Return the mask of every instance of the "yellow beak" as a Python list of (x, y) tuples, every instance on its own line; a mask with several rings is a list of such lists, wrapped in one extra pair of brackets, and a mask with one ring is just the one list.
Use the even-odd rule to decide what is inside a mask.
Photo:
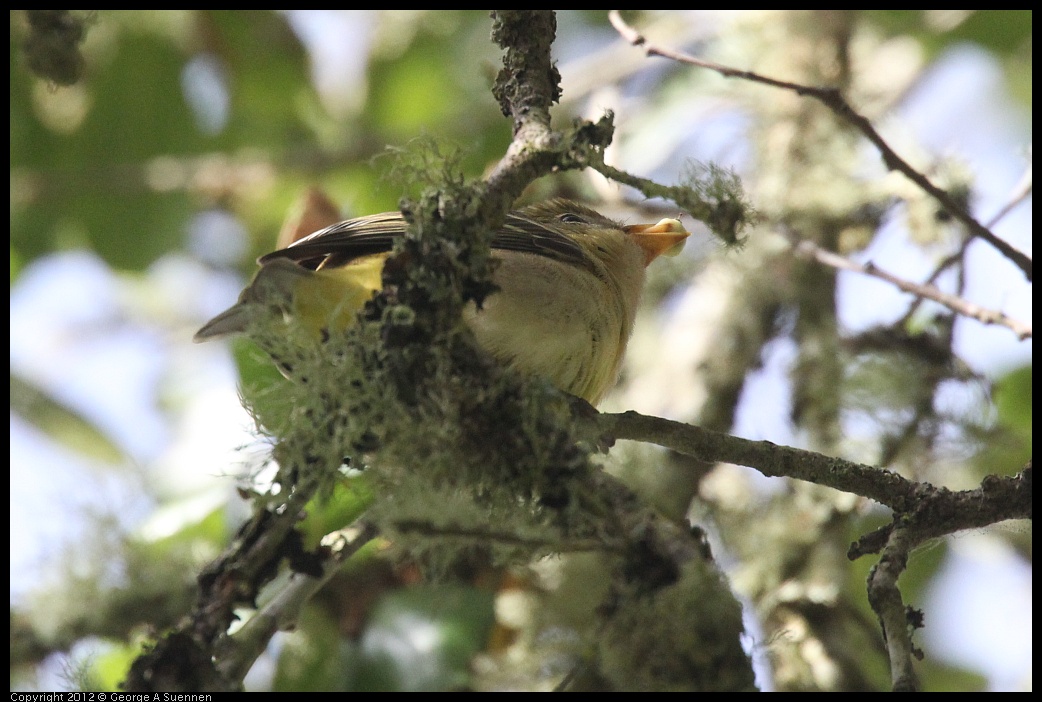
[(660, 255), (676, 255), (682, 248), (683, 243), (690, 234), (677, 219), (666, 218), (653, 225), (643, 224), (626, 226), (625, 230), (645, 253), (645, 265), (649, 264)]

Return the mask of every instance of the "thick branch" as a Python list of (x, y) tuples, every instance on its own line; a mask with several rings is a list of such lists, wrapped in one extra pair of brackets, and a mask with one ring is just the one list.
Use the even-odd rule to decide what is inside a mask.
[(769, 477), (790, 477), (865, 496), (901, 512), (912, 505), (918, 484), (886, 470), (792, 447), (780, 446), (767, 441), (753, 441), (691, 425), (629, 411), (621, 414), (602, 414), (596, 419), (598, 428), (615, 439), (627, 439), (656, 444), (680, 453), (711, 462), (727, 462), (754, 468)]
[(882, 627), (891, 671), (892, 691), (916, 691), (919, 685), (912, 662), (916, 652), (911, 640), (909, 625), (909, 617), (897, 584), (897, 579), (907, 566), (908, 555), (912, 547), (907, 533), (899, 529), (892, 533), (885, 551), (878, 564), (873, 568), (868, 581), (868, 596), (870, 604), (878, 616)]
[(869, 601), (882, 626), (891, 667), (892, 686), (895, 691), (915, 690), (918, 686), (911, 659), (921, 655), (911, 642), (911, 633), (922, 625), (922, 615), (904, 605), (897, 581), (906, 568), (909, 554), (925, 541), (962, 529), (981, 527), (1012, 515), (1032, 518), (1032, 471), (1030, 462), (1017, 476), (1008, 478), (988, 476), (976, 490), (952, 493), (942, 489), (925, 494), (910, 513), (897, 516), (891, 524), (864, 537), (851, 547), (848, 556), (853, 559), (870, 552), (882, 551), (880, 561), (871, 571), (868, 581)]
[(246, 623), (233, 635), (222, 640), (215, 650), (215, 665), (226, 680), (242, 680), (261, 653), (265, 651), (272, 636), (279, 630), (294, 627), (305, 604), (316, 593), (335, 575), (342, 564), (377, 535), (377, 529), (368, 523), (360, 523), (337, 534), (321, 564), (321, 576), (317, 577), (298, 572), (292, 573), (288, 583), (266, 604), (252, 615)]
[(927, 535), (933, 537), (968, 528), (977, 528), (1008, 519), (1031, 518), (1031, 491), (1030, 464), (1018, 478), (988, 477), (977, 490), (954, 492), (925, 483), (914, 482), (887, 470), (809, 451), (775, 444), (767, 441), (754, 441), (669, 420), (628, 411), (620, 414), (602, 414), (593, 419), (598, 430), (615, 439), (626, 439), (653, 443), (683, 454), (712, 462), (728, 462), (753, 468), (770, 477), (788, 477), (806, 481), (870, 498), (900, 513), (914, 513), (922, 515), (923, 524), (932, 525)]
[(556, 34), (556, 16), (552, 10), (498, 10), (491, 13), (493, 20), (492, 39), (504, 49), (503, 66), (492, 89), (503, 113), (513, 121), (513, 139), (505, 155), (485, 180), (486, 189), (482, 201), (482, 217), (490, 213), (505, 213), (531, 182), (555, 170), (580, 166), (586, 160), (575, 155), (601, 151), (611, 142), (614, 130), (610, 113), (596, 123), (581, 122), (566, 133), (551, 129), (550, 107), (560, 99), (560, 75), (551, 59), (551, 47)]

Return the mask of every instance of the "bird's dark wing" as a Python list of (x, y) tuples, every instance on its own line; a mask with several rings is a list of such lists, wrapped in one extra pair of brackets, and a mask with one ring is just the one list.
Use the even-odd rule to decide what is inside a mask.
[(502, 227), (497, 231), (492, 240), (492, 248), (534, 254), (586, 268), (589, 267), (589, 259), (579, 244), (564, 233), (541, 222), (518, 213), (510, 213)]
[(400, 212), (389, 212), (347, 220), (327, 227), (297, 241), (288, 247), (265, 255), (257, 261), (262, 265), (276, 259), (287, 258), (311, 269), (342, 265), (362, 256), (390, 252), (395, 238), (404, 234), (406, 224)]
[[(314, 269), (344, 265), (359, 257), (390, 252), (396, 238), (404, 233), (406, 225), (400, 212), (388, 212), (344, 221), (330, 226), (297, 241), (288, 247), (265, 255), (257, 261), (262, 265), (276, 259), (287, 258), (307, 268)], [(493, 237), (491, 245), (493, 249), (508, 250), (534, 254), (588, 268), (589, 260), (581, 247), (569, 236), (537, 220), (516, 211), (508, 215), (504, 224)]]

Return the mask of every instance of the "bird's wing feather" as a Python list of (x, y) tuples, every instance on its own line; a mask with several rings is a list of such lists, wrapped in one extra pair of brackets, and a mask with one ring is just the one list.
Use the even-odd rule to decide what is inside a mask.
[(512, 213), (501, 228), (495, 234), (492, 241), (492, 248), (534, 254), (583, 267), (589, 267), (589, 260), (583, 249), (575, 240), (563, 233), (526, 217)]
[(275, 259), (289, 259), (311, 269), (341, 265), (364, 256), (392, 251), (394, 239), (404, 234), (406, 224), (400, 212), (389, 212), (347, 220), (330, 226), (299, 240), (288, 247), (265, 255), (258, 260), (259, 264), (264, 265)]
[[(389, 212), (344, 221), (323, 229), (297, 241), (289, 247), (267, 254), (258, 260), (262, 266), (276, 259), (288, 259), (310, 269), (335, 267), (364, 256), (390, 252), (396, 238), (404, 234), (406, 225), (400, 212)], [(512, 212), (493, 237), (492, 248), (534, 254), (584, 267), (589, 267), (589, 260), (581, 247), (572, 238), (541, 223)]]

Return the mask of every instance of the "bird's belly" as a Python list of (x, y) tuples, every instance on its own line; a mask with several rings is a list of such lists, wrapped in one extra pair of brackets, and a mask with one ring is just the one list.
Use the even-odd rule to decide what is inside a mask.
[[(479, 343), (500, 361), (524, 374), (545, 377), (558, 388), (596, 403), (615, 381), (628, 327), (618, 295), (590, 272), (549, 259), (517, 253), (512, 260), (504, 260), (494, 278), (501, 290), (488, 298), (480, 311), (470, 307), (465, 316)], [(541, 259), (540, 265), (518, 261), (519, 256)]]

